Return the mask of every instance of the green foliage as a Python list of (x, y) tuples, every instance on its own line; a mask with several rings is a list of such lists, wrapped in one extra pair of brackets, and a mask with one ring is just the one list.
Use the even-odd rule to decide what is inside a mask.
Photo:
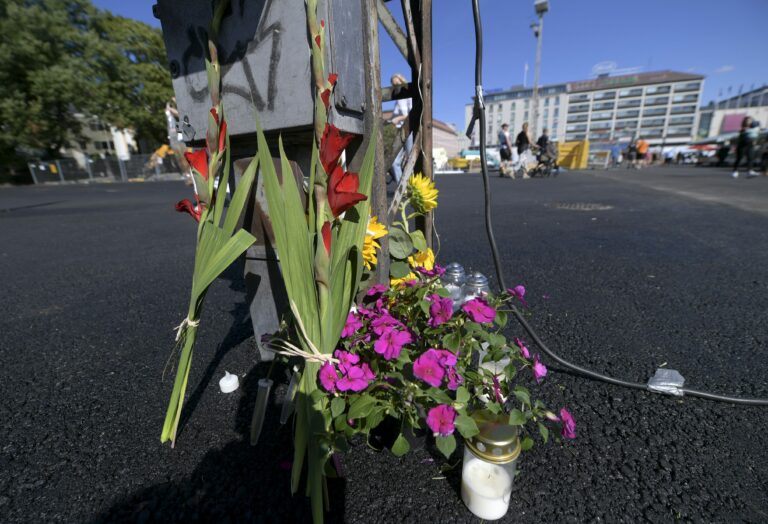
[(400, 433), (391, 448), (392, 453), (396, 456), (400, 457), (406, 454), (410, 449), (410, 445), (406, 438)]
[(140, 22), (116, 16), (94, 8), (88, 0), (5, 0), (0, 6), (0, 83), (3, 87), (3, 96), (0, 101), (0, 162), (3, 166), (19, 161), (22, 156), (57, 156), (59, 149), (82, 136), (82, 121), (74, 116), (76, 112), (97, 116), (118, 128), (133, 128), (138, 136), (159, 144), (166, 141), (164, 105), (172, 95), (170, 77), (166, 67), (166, 54), (160, 31)]
[(447, 458), (452, 454), (456, 447), (456, 441), (454, 435), (444, 436), (436, 436), (436, 445), (439, 451)]

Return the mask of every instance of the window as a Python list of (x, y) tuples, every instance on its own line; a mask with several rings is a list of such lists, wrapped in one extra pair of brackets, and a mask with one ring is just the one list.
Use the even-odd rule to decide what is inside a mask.
[(555, 100), (554, 104), (555, 106), (559, 106), (560, 104), (560, 97), (556, 97)]
[(575, 134), (566, 134), (566, 141), (573, 141), (584, 140), (587, 136), (583, 133), (577, 133)]
[(689, 83), (681, 84), (677, 84), (675, 87), (675, 92), (690, 91), (695, 90), (699, 90), (700, 86), (700, 82), (687, 82)]
[(612, 110), (607, 112), (593, 112), (592, 115), (592, 120), (600, 120), (611, 119), (613, 118), (613, 114)]
[(646, 95), (665, 94), (670, 92), (671, 86), (667, 85), (665, 86), (657, 86), (647, 87), (646, 90)]
[(668, 129), (667, 134), (669, 136), (691, 136), (692, 132), (692, 127), (672, 127)]
[(664, 107), (660, 108), (648, 108), (644, 109), (643, 114), (644, 117), (653, 116), (657, 116), (666, 115), (666, 109), (667, 108)]
[(614, 102), (603, 102), (599, 103), (593, 103), (592, 109), (594, 110), (598, 110), (613, 109), (614, 107)]
[(670, 125), (692, 125), (694, 120), (694, 116), (684, 116), (682, 117), (672, 117), (668, 120)]
[(609, 91), (611, 92), (607, 92), (599, 93), (595, 94), (593, 98), (595, 100), (606, 100), (610, 99), (610, 100), (614, 99), (616, 95), (616, 91)]
[(527, 99), (524, 101), (524, 105), (525, 109), (528, 109), (529, 107), (529, 101), (530, 103), (529, 99)]
[(607, 140), (610, 139), (610, 132), (590, 132), (589, 135), (589, 139), (595, 141)]
[(646, 138), (650, 138), (661, 137), (663, 133), (663, 129), (658, 128), (660, 129), (644, 129), (640, 131), (640, 136)]
[(573, 125), (567, 125), (566, 128), (566, 132), (570, 133), (571, 132), (587, 131), (587, 125), (585, 124), (575, 124)]
[(547, 107), (549, 106), (550, 100), (549, 98), (545, 98), (544, 101), (544, 106)]
[(675, 114), (694, 113), (696, 109), (696, 105), (687, 105), (683, 106), (673, 106), (671, 109), (671, 114)]
[(94, 142), (94, 146), (96, 150), (101, 150), (101, 143), (99, 142)]
[(569, 103), (585, 101), (589, 101), (589, 95), (587, 94), (581, 94), (577, 95), (571, 95), (569, 98)]
[(543, 118), (544, 120), (548, 120), (549, 116), (549, 112), (548, 109), (545, 109), (543, 114)]
[(553, 115), (556, 119), (558, 117), (559, 113), (559, 108), (555, 107), (553, 111)]
[(494, 105), (490, 104), (492, 105), (489, 105), (489, 113), (492, 113), (494, 110)]
[(620, 108), (639, 107), (641, 104), (641, 99), (633, 99), (629, 100), (625, 100), (619, 101), (617, 107)]
[(616, 121), (614, 128), (616, 130), (632, 129), (633, 130), (637, 128), (638, 120), (624, 120), (622, 121)]
[(110, 150), (114, 150), (114, 143), (113, 141), (109, 141), (108, 145)]
[(529, 111), (526, 110), (524, 114), (524, 120), (527, 121), (528, 121), (529, 117)]
[(617, 118), (635, 118), (639, 116), (639, 110), (622, 110), (617, 112)]
[(600, 121), (598, 122), (593, 122), (590, 126), (590, 130), (601, 130), (610, 129), (611, 127), (611, 122), (609, 121)]
[(567, 119), (567, 123), (581, 122), (585, 122), (589, 119), (587, 114), (581, 114), (579, 115), (569, 115)]
[(571, 113), (584, 112), (589, 110), (589, 104), (578, 104), (569, 107), (568, 112)]
[(661, 96), (663, 97), (647, 98), (646, 97), (645, 104), (646, 106), (653, 105), (664, 105), (668, 104), (669, 100), (669, 97), (665, 96)]
[(675, 95), (673, 97), (673, 103), (688, 102), (696, 102), (698, 98), (698, 94), (693, 93), (695, 94)]
[(658, 118), (654, 119), (644, 119), (642, 122), (641, 127), (657, 127), (664, 126), (665, 120), (664, 118)]
[(642, 88), (631, 88), (633, 89), (628, 89), (620, 90), (619, 93), (619, 97), (622, 98), (629, 97), (633, 97), (642, 95)]

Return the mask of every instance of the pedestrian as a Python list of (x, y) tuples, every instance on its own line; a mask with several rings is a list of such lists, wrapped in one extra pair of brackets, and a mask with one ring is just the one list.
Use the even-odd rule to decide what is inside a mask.
[(501, 125), (501, 130), (498, 135), (499, 150), (500, 156), (500, 176), (504, 177), (509, 176), (514, 179), (514, 171), (510, 169), (510, 164), (512, 160), (512, 144), (508, 124), (505, 123)]
[(633, 137), (628, 146), (627, 151), (627, 169), (631, 168), (636, 167), (637, 153), (637, 146), (636, 139)]
[(637, 152), (636, 167), (638, 169), (648, 162), (648, 158), (647, 158), (649, 151), (649, 146), (648, 142), (641, 138), (637, 140), (636, 145)]
[(523, 123), (521, 132), (517, 135), (515, 144), (519, 155), (520, 155), (520, 160), (523, 172), (523, 178), (529, 178), (527, 171), (529, 161), (528, 152), (530, 148), (531, 142), (528, 132), (528, 122)]
[(614, 139), (611, 143), (610, 151), (611, 163), (611, 167), (614, 168), (618, 167), (621, 163), (621, 148), (618, 142)]
[[(408, 156), (413, 145), (413, 139), (410, 132), (404, 141), (402, 149), (400, 149), (390, 169), (395, 183), (399, 184), (402, 174), (402, 168), (403, 162)], [(412, 98), (404, 98), (396, 101), (392, 117), (388, 122), (400, 129), (407, 118), (409, 118), (409, 114), (412, 108)], [(391, 77), (391, 82), (392, 86), (406, 86), (408, 82), (402, 74), (398, 73)]]
[(737, 139), (736, 150), (736, 158), (732, 175), (733, 178), (738, 178), (739, 175), (738, 168), (741, 162), (742, 158), (746, 158), (748, 172), (746, 177), (751, 178), (759, 175), (753, 168), (753, 155), (754, 143), (759, 134), (759, 127), (753, 124), (752, 117), (746, 116), (742, 121), (741, 128)]

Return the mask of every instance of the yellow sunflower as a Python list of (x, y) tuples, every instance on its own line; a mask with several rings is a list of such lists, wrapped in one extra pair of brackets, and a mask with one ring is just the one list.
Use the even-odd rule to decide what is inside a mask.
[(437, 201), (438, 191), (435, 187), (433, 181), (421, 174), (415, 174), (408, 180), (410, 202), (416, 212), (426, 214), (437, 206)]
[(430, 247), (425, 251), (418, 251), (407, 259), (412, 268), (422, 268), (428, 270), (434, 270), (435, 257), (434, 253)]
[(379, 223), (376, 216), (372, 216), (369, 221), (363, 247), (363, 261), (366, 268), (370, 270), (377, 264), (377, 250), (380, 249), (380, 245), (376, 240), (388, 234), (386, 227), (383, 224)]

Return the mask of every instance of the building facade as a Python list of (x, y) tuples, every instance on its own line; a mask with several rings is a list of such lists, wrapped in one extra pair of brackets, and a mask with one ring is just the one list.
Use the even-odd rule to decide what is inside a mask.
[(728, 133), (738, 132), (744, 117), (749, 116), (759, 122), (761, 128), (768, 127), (768, 86), (764, 86), (718, 102), (712, 102), (708, 105), (700, 108), (700, 116), (698, 128), (698, 138), (705, 139)]
[[(537, 129), (547, 128), (552, 139), (561, 141), (586, 140), (599, 143), (615, 140), (627, 142), (634, 137), (642, 137), (652, 145), (680, 145), (689, 143), (695, 138), (698, 127), (698, 111), (704, 80), (704, 76), (670, 71), (652, 72), (618, 76), (602, 75), (595, 79), (539, 87), (539, 101)], [(488, 145), (498, 145), (498, 134), (503, 123), (508, 123), (514, 137), (532, 114), (532, 89), (517, 86), (507, 90), (491, 91), (486, 94)], [(472, 103), (465, 107), (465, 117), (468, 125), (472, 115)], [(479, 135), (476, 130), (471, 143), (476, 146), (479, 142)]]

